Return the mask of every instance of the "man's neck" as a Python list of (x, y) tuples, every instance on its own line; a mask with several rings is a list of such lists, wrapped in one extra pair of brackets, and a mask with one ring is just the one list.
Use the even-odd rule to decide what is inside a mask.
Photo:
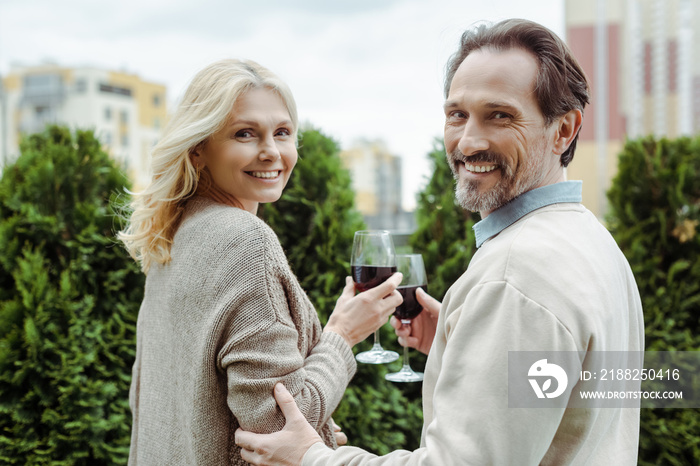
[[(540, 183), (521, 193), (516, 196), (517, 197), (531, 190), (565, 181), (566, 179), (563, 167), (559, 166), (560, 169), (554, 172), (540, 182)], [(503, 206), (502, 205), (493, 209), (485, 210), (479, 212), (482, 220), (486, 218), (489, 214)], [(511, 200), (506, 202), (510, 202)]]

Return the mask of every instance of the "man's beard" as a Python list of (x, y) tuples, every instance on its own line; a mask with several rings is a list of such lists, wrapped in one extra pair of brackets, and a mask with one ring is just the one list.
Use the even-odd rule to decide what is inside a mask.
[[(544, 141), (540, 141), (515, 170), (505, 163), (505, 157), (498, 153), (491, 151), (480, 152), (468, 157), (464, 156), (457, 148), (448, 156), (448, 161), (456, 181), (455, 192), (456, 199), (464, 209), (474, 212), (491, 212), (501, 207), (516, 197), (538, 186), (546, 175), (543, 162), (545, 157)], [(479, 162), (495, 164), (501, 172), (500, 178), (493, 187), (484, 192), (480, 192), (481, 181), (460, 181), (457, 169), (456, 161), (463, 161), (471, 164)]]

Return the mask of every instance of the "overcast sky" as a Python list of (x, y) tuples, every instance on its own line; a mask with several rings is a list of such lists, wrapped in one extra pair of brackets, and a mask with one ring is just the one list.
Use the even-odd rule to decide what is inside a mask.
[(223, 58), (250, 58), (271, 69), (289, 84), (297, 101), (301, 121), (310, 123), (348, 148), (357, 138), (382, 139), (390, 151), (404, 159), (404, 205), (410, 208), (415, 204), (415, 194), (431, 174), (425, 155), (431, 150), (434, 138), (442, 136), (442, 84), (445, 61), (455, 50), (460, 34), (475, 23), (517, 17), (535, 20), (564, 36), (563, 0), (253, 0), (202, 0), (198, 2), (178, 0), (126, 0), (107, 2), (91, 0), (0, 0), (0, 76), (8, 73), (13, 63), (28, 65), (49, 61), (66, 67), (89, 66), (126, 71), (167, 86), (169, 103), (173, 106), (194, 74), (210, 62)]

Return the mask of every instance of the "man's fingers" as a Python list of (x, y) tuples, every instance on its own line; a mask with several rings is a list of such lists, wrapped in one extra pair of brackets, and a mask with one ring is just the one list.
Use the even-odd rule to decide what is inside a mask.
[(395, 330), (399, 330), (401, 329), (403, 325), (399, 319), (398, 319), (394, 316), (392, 316), (390, 320), (390, 324)]
[(432, 317), (437, 317), (442, 303), (431, 296), (421, 288), (418, 288), (416, 295), (417, 300), (425, 310), (429, 312)]
[[(242, 450), (242, 454), (243, 456), (243, 451), (247, 451), (249, 456), (254, 450), (254, 448), (252, 445), (256, 434), (242, 430), (240, 427), (235, 431), (235, 442)], [(250, 462), (251, 461), (244, 457), (245, 460)]]
[(333, 419), (332, 417), (330, 420), (332, 427), (333, 431), (336, 432), (340, 432), (342, 429), (337, 425)]
[(282, 383), (276, 383), (274, 390), (274, 396), (287, 422), (293, 421), (299, 418), (303, 418), (303, 415), (296, 404), (292, 395), (291, 394)]
[(334, 435), (338, 446), (343, 446), (347, 444), (348, 440), (347, 435), (342, 432), (335, 432)]

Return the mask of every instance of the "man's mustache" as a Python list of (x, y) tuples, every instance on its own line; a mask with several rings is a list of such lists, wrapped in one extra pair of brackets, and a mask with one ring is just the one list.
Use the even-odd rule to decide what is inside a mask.
[(464, 163), (490, 163), (495, 164), (500, 166), (502, 158), (499, 154), (491, 151), (481, 151), (473, 154), (469, 156), (464, 155), (459, 149), (455, 149), (450, 153), (450, 157), (452, 161), (460, 161)]

